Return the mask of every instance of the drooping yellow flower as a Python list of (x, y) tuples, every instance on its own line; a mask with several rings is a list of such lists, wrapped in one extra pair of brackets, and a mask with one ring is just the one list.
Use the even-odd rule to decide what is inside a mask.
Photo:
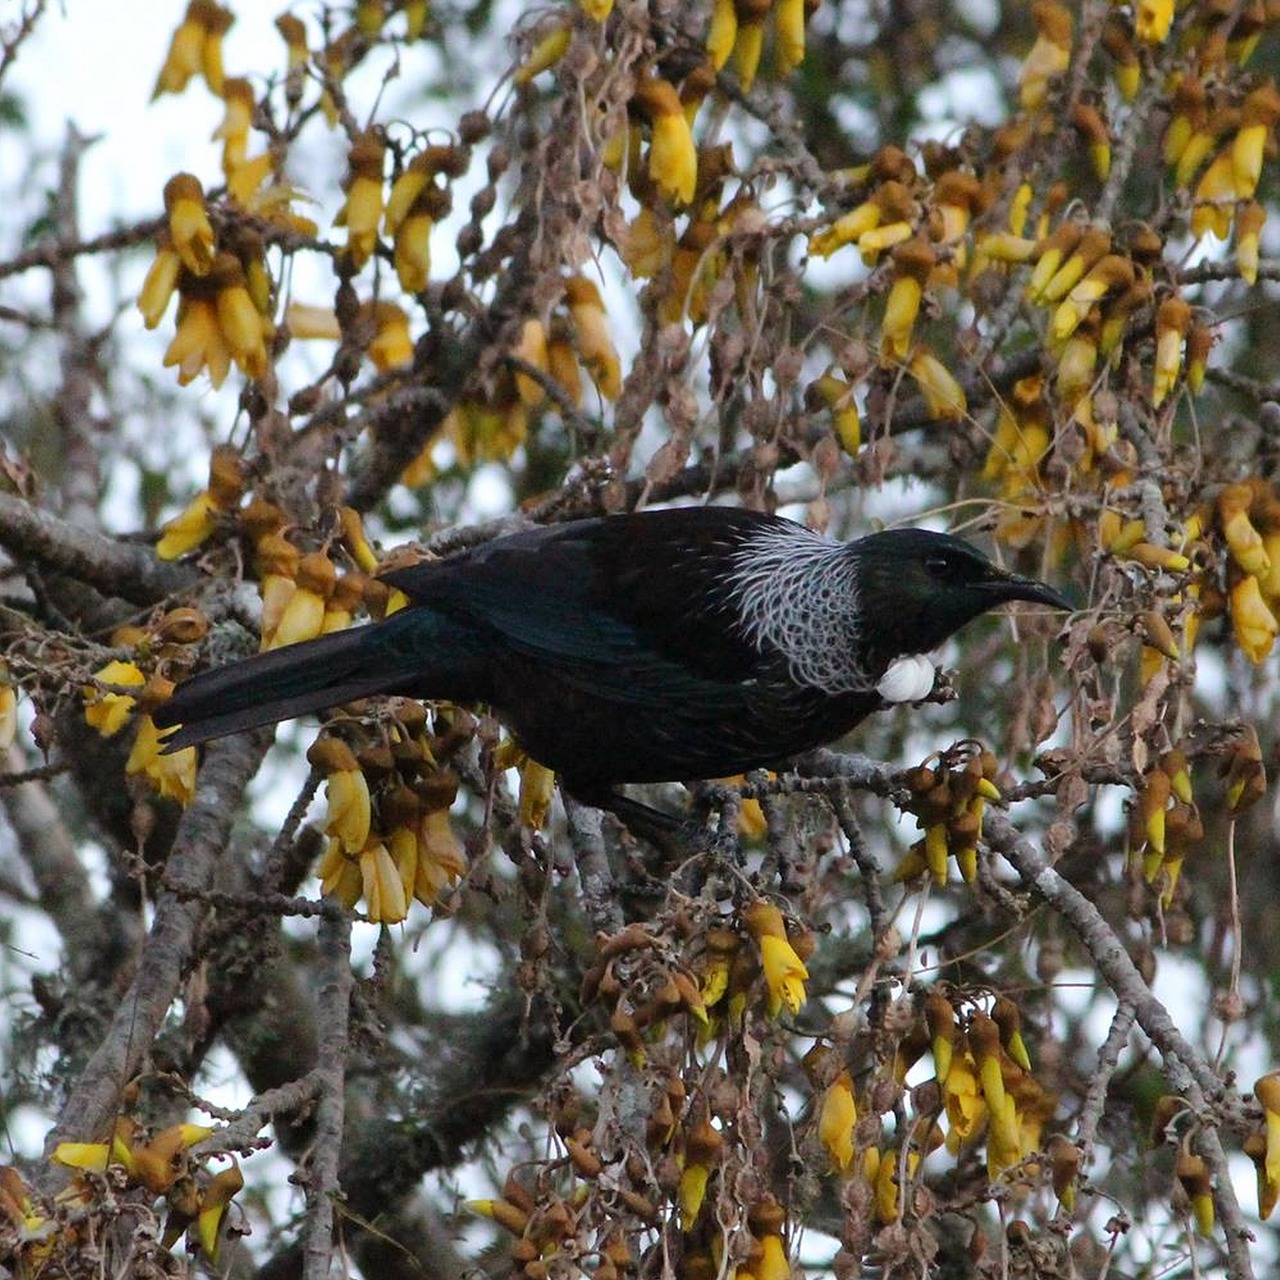
[[(117, 733), (127, 722), (136, 704), (136, 698), (128, 694), (99, 689), (96, 685), (85, 685), (81, 691), (86, 701), (85, 719), (104, 739)], [(114, 659), (94, 673), (94, 679), (104, 685), (139, 686), (145, 685), (145, 676), (135, 663)]]
[(691, 131), (676, 90), (667, 80), (654, 78), (643, 81), (637, 88), (634, 101), (650, 123), (651, 137), (648, 165), (649, 175), (661, 191), (671, 199), (687, 204), (693, 199), (697, 176), (697, 154)]
[(463, 846), (453, 829), (447, 808), (433, 811), (424, 816), (418, 828), (419, 849), (416, 876), (413, 889), (414, 897), (425, 906), (435, 905), (444, 891), (459, 881), (466, 870), (466, 860)]
[(1263, 1108), (1266, 1138), (1264, 1165), (1266, 1175), (1271, 1183), (1280, 1185), (1280, 1072), (1271, 1072), (1256, 1080), (1252, 1091)]
[(221, 97), (224, 87), (222, 52), (222, 38), (234, 21), (234, 14), (211, 0), (190, 0), (182, 22), (175, 32), (153, 92), (153, 100), (165, 93), (177, 93), (183, 91), (194, 74), (203, 74), (210, 91)]
[(392, 924), (399, 923), (407, 917), (409, 896), (396, 864), (385, 843), (379, 840), (370, 843), (360, 852), (359, 859), (363, 896), (368, 914), (372, 922)]
[(944, 1105), (948, 1121), (947, 1150), (955, 1156), (978, 1132), (987, 1115), (987, 1109), (972, 1056), (967, 1047), (952, 1056), (946, 1078), (943, 1082)]
[(917, 236), (896, 246), (891, 253), (896, 273), (886, 304), (881, 332), (883, 349), (886, 357), (893, 362), (905, 361), (911, 349), (913, 329), (925, 287), (937, 261), (936, 251), (925, 238)]
[(1262, 597), (1257, 577), (1251, 573), (1242, 577), (1231, 589), (1229, 597), (1232, 626), (1237, 643), (1249, 659), (1256, 664), (1262, 662), (1270, 653), (1280, 626), (1274, 614)]
[(962, 388), (944, 364), (930, 351), (922, 346), (910, 359), (907, 366), (908, 370), (917, 382), (931, 417), (940, 420), (961, 420), (967, 412), (967, 401)]
[(130, 775), (142, 775), (160, 796), (174, 800), (185, 809), (195, 799), (197, 754), (195, 747), (188, 747), (176, 752), (164, 754), (159, 732), (150, 715), (141, 716), (136, 737), (125, 767), (125, 772)]
[(371, 320), (373, 324), (373, 335), (366, 349), (369, 359), (381, 373), (412, 362), (414, 346), (409, 327), (409, 316), (396, 302), (380, 301), (374, 303), (366, 303), (361, 309), (361, 318)]
[(136, 302), (147, 329), (155, 329), (160, 322), (177, 287), (182, 266), (181, 259), (174, 247), (166, 231), (157, 243), (156, 254), (149, 268)]
[(195, 1230), (197, 1240), (207, 1256), (216, 1263), (218, 1256), (218, 1244), (221, 1227), (226, 1217), (231, 1200), (243, 1188), (244, 1180), (238, 1164), (233, 1157), (231, 1166), (218, 1172), (200, 1192), (199, 1209)]
[(340, 340), (343, 334), (333, 307), (295, 302), (290, 302), (285, 311), (285, 327), (292, 336), (303, 339)]
[(768, 994), (766, 1009), (771, 1017), (776, 1017), (784, 1007), (793, 1014), (801, 1009), (806, 1001), (805, 983), (808, 977), (808, 970), (788, 939), (784, 921), (778, 908), (766, 902), (756, 902), (742, 912), (742, 919), (758, 943)]
[(334, 219), (334, 226), (346, 227), (348, 235), (346, 255), (356, 270), (362, 268), (372, 255), (377, 241), (377, 231), (383, 208), (383, 171), (385, 145), (373, 132), (367, 132), (355, 140), (348, 154), (348, 174), (344, 185), (348, 197)]
[(1137, 0), (1134, 17), (1136, 38), (1148, 44), (1161, 44), (1166, 40), (1171, 27), (1174, 9), (1174, 0)]
[(345, 853), (353, 855), (359, 854), (369, 844), (372, 812), (368, 782), (349, 746), (336, 738), (325, 736), (314, 742), (306, 755), (312, 766), (325, 774), (327, 807), (324, 828), (326, 834), (336, 839)]
[(273, 327), (269, 319), (257, 307), (250, 293), (244, 269), (235, 254), (220, 253), (208, 278), (209, 285), (214, 291), (214, 302), (218, 325), (223, 341), (233, 360), (247, 377), (259, 378), (265, 375), (268, 365), (267, 339), (273, 335)]
[(738, 33), (738, 21), (736, 0), (714, 0), (712, 16), (705, 44), (708, 54), (716, 71), (721, 71), (731, 57)]
[(207, 274), (212, 268), (215, 257), (215, 235), (208, 216), (202, 184), (194, 175), (181, 171), (166, 182), (163, 195), (171, 244), (187, 270), (197, 277)]
[(517, 85), (527, 84), (542, 72), (557, 64), (568, 49), (572, 35), (572, 24), (565, 20), (558, 22), (539, 38), (515, 72), (513, 79)]
[(566, 279), (565, 289), (576, 346), (583, 365), (602, 396), (610, 400), (616, 399), (621, 390), (620, 361), (609, 331), (605, 309), (599, 290), (593, 282), (580, 275)]
[(164, 354), (163, 363), (166, 367), (178, 367), (178, 383), (185, 386), (194, 380), (202, 370), (207, 370), (211, 385), (216, 388), (223, 384), (232, 365), (232, 354), (219, 322), (215, 295), (209, 289), (198, 292), (183, 292), (180, 296), (175, 333)]
[(1073, 20), (1070, 10), (1056, 0), (1037, 0), (1032, 6), (1032, 15), (1038, 31), (1037, 39), (1022, 65), (1018, 76), (1021, 103), (1025, 110), (1033, 111), (1042, 106), (1047, 98), (1050, 82), (1065, 73), (1069, 65), (1073, 34)]
[(838, 1171), (846, 1172), (852, 1167), (854, 1156), (854, 1133), (858, 1117), (851, 1079), (848, 1070), (842, 1070), (824, 1092), (818, 1115), (818, 1136)]

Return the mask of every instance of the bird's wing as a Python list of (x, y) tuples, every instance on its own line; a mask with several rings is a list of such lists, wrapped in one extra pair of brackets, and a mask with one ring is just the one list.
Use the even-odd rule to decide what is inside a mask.
[(767, 517), (736, 511), (697, 508), (646, 513), (628, 518), (589, 520), (529, 531), (443, 561), (427, 562), (384, 575), (389, 583), (404, 590), (414, 602), (467, 618), (492, 630), (511, 649), (553, 669), (559, 677), (620, 702), (637, 704), (682, 697), (712, 700), (727, 696), (755, 671), (762, 655), (737, 629), (728, 576), (737, 542)]

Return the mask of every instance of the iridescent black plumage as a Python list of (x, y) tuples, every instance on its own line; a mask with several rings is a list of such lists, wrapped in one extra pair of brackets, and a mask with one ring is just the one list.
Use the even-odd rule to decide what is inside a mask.
[(160, 726), (181, 725), (168, 744), (171, 749), (383, 692), (493, 706), (533, 757), (557, 771), (569, 792), (607, 805), (617, 784), (719, 777), (778, 762), (840, 736), (884, 702), (875, 686), (895, 659), (933, 649), (967, 622), (1004, 601), (1025, 600), (1067, 609), (1067, 600), (1042, 583), (1003, 572), (958, 538), (917, 530), (893, 530), (839, 545), (781, 518), (729, 508), (685, 508), (582, 521), (523, 532), (458, 555), (389, 572), (384, 579), (407, 593), (413, 605), (376, 625), (356, 628), (244, 660), (185, 682), (155, 717)]

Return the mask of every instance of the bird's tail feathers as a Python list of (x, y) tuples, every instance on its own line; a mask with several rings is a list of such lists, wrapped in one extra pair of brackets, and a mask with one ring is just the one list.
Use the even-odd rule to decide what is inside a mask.
[(375, 626), (340, 631), (264, 653), (197, 675), (185, 682), (153, 716), (158, 727), (180, 726), (164, 740), (167, 752), (237, 732), (257, 728), (380, 693), (403, 689), (419, 670), (422, 658), (408, 649), (401, 655), (370, 638), (383, 628)]

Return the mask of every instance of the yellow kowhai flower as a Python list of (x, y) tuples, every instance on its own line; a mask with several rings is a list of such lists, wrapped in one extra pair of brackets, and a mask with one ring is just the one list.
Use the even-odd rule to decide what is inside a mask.
[(208, 484), (179, 515), (165, 525), (156, 548), (159, 557), (166, 560), (175, 559), (201, 545), (216, 528), (219, 514), (230, 511), (239, 504), (244, 492), (244, 470), (239, 454), (232, 445), (220, 445), (214, 449), (210, 459)]
[(780, 75), (787, 75), (802, 62), (805, 54), (805, 29), (806, 7), (805, 0), (775, 0), (774, 11), (777, 68)]
[[(880, 1153), (874, 1180), (876, 1219), (881, 1223), (887, 1224), (897, 1221), (900, 1215), (899, 1178), (899, 1152), (891, 1148)], [(906, 1155), (905, 1170), (908, 1178), (913, 1177), (919, 1165), (920, 1155), (916, 1150), (909, 1150)]]
[(668, 213), (644, 205), (633, 221), (626, 227), (618, 251), (635, 279), (649, 279), (661, 272), (671, 261), (675, 248), (674, 226)]
[(806, 388), (806, 404), (814, 413), (824, 409), (830, 410), (837, 437), (845, 451), (852, 457), (858, 453), (861, 443), (861, 428), (859, 412), (853, 386), (841, 376), (829, 370), (817, 379)]
[(742, 912), (742, 919), (758, 943), (768, 993), (767, 1012), (775, 1018), (784, 1006), (793, 1014), (803, 1007), (806, 997), (804, 984), (808, 977), (808, 970), (788, 939), (784, 921), (778, 908), (766, 902), (757, 902)]
[(1274, 614), (1262, 597), (1257, 577), (1249, 573), (1235, 583), (1229, 594), (1231, 621), (1237, 643), (1249, 659), (1256, 664), (1261, 663), (1270, 653), (1280, 626)]
[(549, 821), (554, 788), (555, 772), (529, 758), (520, 768), (519, 811), (522, 825), (538, 830), (545, 829)]
[(262, 607), (260, 626), (262, 647), (269, 648), (278, 629), (286, 607), (297, 588), (296, 575), (301, 553), (276, 529), (262, 532), (255, 540), (255, 553)]
[(386, 844), (380, 840), (369, 843), (359, 854), (358, 861), (361, 877), (362, 891), (367, 913), (372, 922), (393, 924), (402, 922), (407, 917), (409, 896), (406, 886)]
[[(546, 374), (549, 369), (549, 359), (546, 330), (541, 321), (535, 318), (528, 318), (523, 323), (512, 355), (532, 367)], [(538, 379), (516, 367), (513, 373), (516, 392), (523, 404), (530, 407), (538, 407), (546, 398), (546, 393)]]
[(233, 1158), (230, 1168), (219, 1171), (200, 1192), (198, 1213), (195, 1230), (197, 1240), (207, 1256), (216, 1263), (218, 1255), (218, 1238), (231, 1201), (244, 1186), (244, 1179), (238, 1164)]
[(347, 853), (339, 840), (330, 838), (316, 868), (322, 896), (332, 896), (349, 908), (354, 907), (359, 900), (363, 887), (363, 882), (358, 856)]
[(896, 246), (892, 254), (896, 274), (887, 300), (881, 332), (885, 355), (893, 362), (905, 360), (910, 350), (913, 330), (925, 286), (937, 262), (937, 253), (926, 239), (917, 236)]
[(1134, 17), (1136, 37), (1147, 44), (1161, 44), (1167, 39), (1172, 23), (1174, 8), (1174, 0), (1137, 0)]
[(712, 928), (707, 931), (705, 942), (706, 951), (702, 966), (700, 993), (705, 1008), (712, 1008), (722, 1000), (728, 990), (734, 959), (741, 947), (741, 940), (735, 931), (722, 928)]
[(677, 1196), (682, 1231), (690, 1231), (699, 1215), (712, 1170), (719, 1161), (724, 1142), (723, 1135), (704, 1118), (688, 1133), (684, 1153), (684, 1166), (681, 1171)]
[(957, 1041), (956, 1019), (953, 1004), (940, 992), (934, 991), (926, 998), (925, 1013), (935, 1067), (935, 1077), (941, 1083), (945, 1084), (951, 1068), (954, 1047)]
[(1250, 285), (1256, 284), (1260, 263), (1260, 235), (1266, 216), (1264, 207), (1256, 201), (1249, 201), (1238, 209), (1235, 217), (1236, 263), (1242, 279)]
[(0, 751), (5, 751), (11, 747), (16, 739), (17, 727), (17, 692), (10, 679), (8, 670), (4, 663), (0, 661)]
[(453, 829), (448, 810), (439, 808), (424, 815), (418, 827), (418, 859), (413, 891), (415, 898), (425, 906), (434, 906), (446, 889), (458, 882), (466, 870), (466, 860), (463, 846)]
[(1214, 504), (1214, 513), (1234, 562), (1243, 572), (1263, 577), (1269, 574), (1272, 564), (1263, 536), (1250, 518), (1250, 510), (1258, 495), (1254, 485), (1246, 481), (1226, 486), (1218, 495)]
[(933, 353), (925, 348), (919, 348), (908, 362), (907, 369), (917, 382), (931, 417), (940, 420), (961, 420), (967, 412), (967, 400), (961, 387), (947, 368)]
[[(119, 732), (129, 718), (136, 704), (136, 698), (128, 694), (101, 689), (96, 685), (84, 685), (81, 690), (86, 702), (85, 721), (105, 739)], [(94, 673), (94, 679), (102, 685), (141, 686), (145, 685), (145, 677), (134, 662), (113, 660)]]
[(854, 1134), (858, 1117), (851, 1079), (848, 1070), (842, 1070), (824, 1092), (818, 1115), (818, 1136), (838, 1171), (846, 1172), (852, 1167), (854, 1156)]
[(247, 377), (259, 378), (265, 375), (268, 365), (266, 341), (275, 334), (270, 319), (260, 311), (251, 295), (243, 266), (233, 253), (220, 253), (207, 279), (209, 287), (214, 290), (215, 308), (219, 330), (232, 359)]
[(346, 227), (348, 236), (345, 254), (356, 270), (362, 268), (372, 255), (377, 241), (377, 228), (383, 212), (383, 192), (382, 177), (385, 149), (381, 140), (372, 133), (365, 133), (353, 143), (348, 155), (349, 171), (344, 185), (348, 197), (334, 219), (334, 226)]
[(184, 510), (181, 514), (166, 524), (156, 547), (157, 555), (164, 560), (176, 559), (204, 543), (217, 527), (218, 508), (208, 491), (201, 491)]
[(1238, 199), (1249, 200), (1253, 198), (1260, 178), (1265, 146), (1280, 118), (1280, 93), (1269, 79), (1247, 95), (1241, 106), (1241, 126), (1234, 138), (1231, 149), (1231, 162), (1235, 194)]
[(568, 21), (560, 20), (539, 38), (524, 58), (513, 77), (514, 83), (521, 85), (529, 83), (539, 74), (557, 64), (568, 50), (572, 35), (572, 27)]
[(1072, 288), (1056, 310), (1052, 322), (1052, 336), (1055, 342), (1063, 342), (1073, 333), (1093, 306), (1107, 296), (1121, 293), (1133, 285), (1135, 278), (1134, 264), (1128, 256), (1107, 253), (1095, 263)]
[(202, 184), (191, 173), (179, 172), (166, 182), (163, 195), (171, 244), (186, 268), (193, 276), (202, 277), (211, 270), (215, 259), (215, 236), (208, 216)]
[(644, 81), (637, 87), (634, 102), (650, 123), (651, 137), (648, 166), (649, 175), (661, 191), (671, 199), (686, 204), (693, 200), (697, 175), (697, 154), (691, 132), (676, 90), (668, 81), (654, 78)]
[(336, 584), (336, 569), (325, 553), (317, 552), (300, 557), (297, 562), (294, 588), (288, 595), (276, 626), (268, 634), (264, 616), (263, 649), (268, 650), (314, 638), (322, 633), (327, 606)]
[(1175, 1173), (1191, 1204), (1193, 1218), (1198, 1232), (1206, 1237), (1213, 1234), (1215, 1215), (1212, 1192), (1212, 1183), (1207, 1165), (1203, 1158), (1183, 1148), (1179, 1153), (1175, 1166)]
[(780, 1235), (767, 1234), (759, 1239), (760, 1251), (760, 1259), (755, 1263), (754, 1274), (755, 1280), (790, 1280), (792, 1272), (786, 1253), (785, 1245)]
[(952, 1056), (943, 1086), (944, 1106), (948, 1120), (947, 1149), (952, 1155), (958, 1155), (966, 1143), (976, 1136), (987, 1117), (987, 1109), (972, 1053), (966, 1047)]
[(605, 309), (599, 290), (593, 282), (579, 275), (565, 280), (565, 290), (573, 333), (579, 357), (603, 398), (615, 400), (621, 391), (620, 361), (609, 331)]
[(169, 234), (166, 230), (159, 236), (155, 256), (149, 268), (136, 302), (147, 329), (155, 329), (160, 322), (177, 287), (182, 267), (182, 261), (172, 244)]
[(326, 736), (318, 739), (307, 752), (308, 761), (316, 769), (325, 774), (327, 806), (324, 827), (326, 834), (335, 839), (347, 854), (357, 854), (369, 844), (372, 812), (368, 783), (350, 747), (338, 739)]
[(290, 302), (286, 308), (284, 321), (287, 331), (294, 337), (302, 339), (320, 339), (338, 341), (342, 336), (341, 328), (334, 310), (331, 306), (321, 306), (296, 302)]
[(1048, 95), (1049, 82), (1065, 73), (1069, 65), (1073, 34), (1073, 20), (1069, 9), (1055, 0), (1037, 0), (1032, 6), (1032, 15), (1038, 31), (1037, 39), (1021, 67), (1018, 78), (1021, 104), (1027, 111), (1034, 111), (1043, 105)]
[(366, 304), (361, 307), (358, 323), (372, 323), (373, 333), (366, 350), (369, 359), (380, 372), (408, 364), (413, 360), (414, 345), (409, 326), (409, 317), (399, 305), (393, 302), (380, 301)]
[(178, 93), (185, 89), (192, 76), (202, 73), (211, 92), (220, 96), (225, 88), (222, 55), (222, 38), (234, 21), (233, 13), (210, 0), (191, 0), (182, 21), (173, 36), (152, 95), (153, 100), (165, 93)]
[(736, 0), (714, 0), (712, 16), (705, 43), (708, 55), (716, 71), (720, 71), (727, 63), (735, 45), (738, 33), (738, 17)]
[(229, 176), (233, 168), (242, 163), (247, 157), (248, 133), (252, 124), (255, 102), (253, 88), (249, 81), (240, 77), (233, 77), (226, 80), (223, 97), (225, 105), (224, 119), (212, 135), (213, 140), (222, 140), (224, 144), (222, 162), (224, 174)]
[(185, 809), (194, 799), (196, 783), (197, 753), (195, 747), (188, 747), (176, 752), (163, 755), (160, 734), (151, 716), (141, 716), (137, 734), (125, 766), (125, 773), (132, 776), (141, 774), (161, 797), (172, 799)]
[(219, 322), (216, 297), (210, 290), (192, 291), (180, 293), (175, 334), (164, 354), (163, 363), (166, 367), (177, 367), (179, 385), (189, 385), (203, 370), (207, 370), (211, 385), (216, 388), (223, 384), (232, 365), (232, 354)]
[(1181, 296), (1175, 294), (1163, 300), (1157, 310), (1155, 328), (1157, 345), (1152, 390), (1152, 407), (1159, 407), (1174, 389), (1181, 369), (1183, 340), (1192, 320), (1192, 308)]
[(548, 372), (574, 406), (581, 405), (583, 392), (581, 370), (569, 327), (562, 317), (556, 317), (553, 321), (553, 328), (547, 344)]
[(401, 287), (408, 293), (420, 293), (427, 287), (430, 271), (430, 238), (434, 225), (434, 218), (425, 210), (420, 212), (415, 209), (399, 226), (394, 235), (393, 250), (393, 262)]

